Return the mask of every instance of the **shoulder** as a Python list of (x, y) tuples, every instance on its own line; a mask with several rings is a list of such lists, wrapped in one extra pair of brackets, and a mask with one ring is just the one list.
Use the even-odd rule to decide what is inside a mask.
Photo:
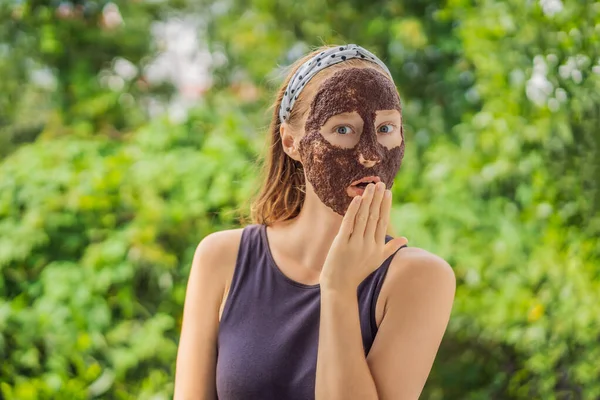
[(390, 264), (390, 270), (400, 278), (407, 279), (418, 279), (425, 278), (432, 279), (431, 285), (440, 284), (444, 285), (455, 284), (455, 275), (451, 266), (442, 258), (426, 250), (416, 247), (406, 247), (397, 252)]
[(389, 277), (388, 290), (389, 301), (399, 297), (401, 301), (406, 301), (406, 296), (417, 297), (426, 297), (438, 302), (453, 302), (456, 286), (456, 278), (452, 267), (442, 258), (426, 250), (415, 247), (407, 247), (398, 251), (391, 261), (388, 273)]
[(206, 258), (213, 258), (217, 257), (219, 258), (223, 256), (224, 252), (228, 253), (234, 250), (237, 252), (241, 239), (243, 228), (238, 228), (236, 229), (224, 230), (211, 233), (204, 237), (199, 243), (196, 249), (196, 253)]
[(190, 275), (202, 276), (213, 281), (218, 280), (224, 285), (234, 267), (241, 239), (243, 228), (224, 230), (211, 233), (203, 238), (196, 247)]

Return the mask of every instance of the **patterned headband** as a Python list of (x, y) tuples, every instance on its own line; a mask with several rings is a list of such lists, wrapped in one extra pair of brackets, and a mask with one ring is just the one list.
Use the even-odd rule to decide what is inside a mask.
[(331, 48), (316, 55), (301, 65), (290, 80), (283, 97), (279, 111), (279, 117), (281, 122), (288, 119), (294, 104), (305, 85), (312, 77), (320, 71), (332, 65), (354, 58), (359, 58), (376, 63), (385, 70), (393, 81), (392, 75), (386, 65), (372, 53), (365, 49), (355, 44), (349, 44), (343, 46)]

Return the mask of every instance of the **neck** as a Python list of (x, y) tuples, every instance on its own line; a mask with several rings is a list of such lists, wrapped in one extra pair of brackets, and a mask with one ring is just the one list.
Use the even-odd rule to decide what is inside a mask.
[(322, 268), (332, 243), (339, 230), (343, 217), (322, 203), (314, 193), (307, 193), (303, 206), (298, 216), (291, 220), (274, 224), (273, 228), (280, 231), (285, 244), (284, 253), (294, 259), (304, 268), (308, 271), (320, 272)]

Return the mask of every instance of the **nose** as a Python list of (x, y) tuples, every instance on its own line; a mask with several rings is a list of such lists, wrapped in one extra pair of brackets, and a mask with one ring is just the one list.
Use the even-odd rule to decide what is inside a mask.
[(370, 168), (380, 162), (380, 161), (379, 157), (373, 155), (368, 157), (370, 158), (368, 159), (365, 158), (361, 152), (359, 155), (359, 162), (364, 166), (368, 168)]

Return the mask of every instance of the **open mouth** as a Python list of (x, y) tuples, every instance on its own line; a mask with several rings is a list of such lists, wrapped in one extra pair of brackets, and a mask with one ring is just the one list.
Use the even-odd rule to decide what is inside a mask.
[(377, 176), (367, 176), (369, 177), (365, 177), (353, 182), (350, 186), (353, 186), (365, 189), (367, 185), (371, 183), (375, 184), (381, 181), (381, 179)]
[(382, 180), (377, 176), (368, 176), (353, 182), (347, 189), (347, 194), (352, 197), (358, 195), (362, 195), (368, 184), (372, 183), (375, 184)]

